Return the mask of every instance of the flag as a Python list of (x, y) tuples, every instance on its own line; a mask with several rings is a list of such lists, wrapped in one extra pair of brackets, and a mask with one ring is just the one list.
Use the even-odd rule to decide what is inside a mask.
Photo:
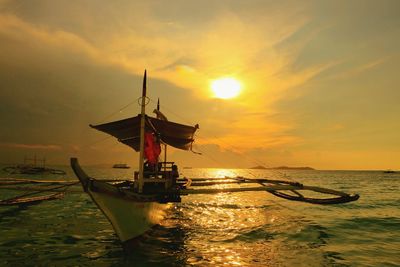
[(145, 157), (148, 161), (149, 163), (154, 165), (157, 164), (158, 160), (158, 158), (161, 152), (161, 148), (159, 142), (158, 143), (155, 137), (153, 132), (146, 132), (145, 135), (145, 147), (144, 151)]

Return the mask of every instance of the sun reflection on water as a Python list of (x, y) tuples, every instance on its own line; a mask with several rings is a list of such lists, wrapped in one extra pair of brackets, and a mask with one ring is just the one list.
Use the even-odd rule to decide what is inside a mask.
[(210, 177), (221, 178), (228, 178), (235, 177), (237, 176), (237, 172), (235, 170), (231, 169), (208, 169), (208, 174), (209, 172)]
[[(194, 195), (188, 196), (180, 206), (186, 218), (190, 218), (190, 221), (185, 221), (185, 229), (189, 232), (184, 242), (185, 250), (188, 255), (187, 264), (192, 265), (209, 266), (266, 266), (257, 261), (261, 254), (266, 253), (266, 248), (270, 242), (271, 246), (267, 251), (269, 260), (274, 258), (272, 238), (273, 234), (268, 231), (267, 228), (283, 221), (273, 212), (269, 211), (268, 195), (262, 192), (242, 192), (238, 193), (223, 193), (208, 195)], [(242, 175), (240, 170), (232, 169), (207, 169), (207, 173), (208, 177), (219, 178), (230, 178)], [(236, 184), (230, 185), (217, 185), (211, 187), (218, 188), (237, 186)], [(246, 246), (247, 243), (251, 243), (251, 246)], [(249, 262), (254, 262), (250, 265)]]

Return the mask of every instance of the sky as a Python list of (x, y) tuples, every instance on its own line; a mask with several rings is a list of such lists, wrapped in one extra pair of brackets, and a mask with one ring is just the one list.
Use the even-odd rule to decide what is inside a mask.
[[(148, 94), (150, 101), (146, 108), (151, 111), (160, 97), (161, 109), (169, 120), (191, 125), (200, 124), (193, 149), (202, 155), (170, 148), (167, 155), (181, 166), (243, 168), (259, 165), (272, 166), (309, 166), (319, 169), (400, 169), (400, 0), (281, 1), (250, 0), (190, 1), (184, 0), (162, 1), (101, 0), (63, 1), (44, 0), (22, 1), (0, 0), (0, 163), (22, 163), (24, 156), (46, 157), (49, 164), (68, 164), (69, 157), (78, 157), (83, 164), (110, 164), (122, 162), (137, 165), (137, 153), (104, 134), (91, 129), (89, 125), (135, 116), (141, 111), (136, 99), (140, 96), (144, 69), (148, 71)], [(217, 99), (211, 90), (210, 82), (225, 77), (236, 79), (242, 86), (239, 96), (229, 99)]]

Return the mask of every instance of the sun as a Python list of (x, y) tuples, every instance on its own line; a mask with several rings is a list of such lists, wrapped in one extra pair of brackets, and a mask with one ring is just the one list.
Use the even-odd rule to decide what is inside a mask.
[(216, 98), (224, 99), (228, 99), (233, 98), (239, 95), (241, 90), (241, 83), (237, 80), (233, 78), (221, 78), (215, 80), (211, 82), (211, 88)]

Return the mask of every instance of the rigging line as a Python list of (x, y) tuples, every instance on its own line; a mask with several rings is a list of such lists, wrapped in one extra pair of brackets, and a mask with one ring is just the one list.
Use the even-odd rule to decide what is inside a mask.
[[(223, 141), (217, 137), (213, 137), (222, 143), (226, 143), (225, 144), (232, 149), (231, 153), (234, 153), (244, 158), (246, 158), (253, 162), (254, 163), (259, 165), (268, 166), (268, 165), (261, 161), (245, 154), (239, 151), (239, 150)], [(288, 178), (290, 180), (292, 179), (289, 177), (284, 173), (278, 170), (271, 168), (270, 170), (273, 172), (277, 173), (280, 177)], [(205, 137), (203, 137), (198, 134), (196, 134), (196, 137), (210, 142), (211, 140)], [(254, 177), (257, 177), (249, 171), (246, 172)]]
[[(242, 152), (240, 152), (240, 150), (229, 144), (223, 141), (219, 138), (215, 136), (213, 137), (218, 140), (220, 142), (226, 144), (230, 149), (231, 147), (232, 152), (244, 158), (246, 158), (256, 164), (261, 165), (268, 167), (269, 165), (264, 163), (264, 162), (257, 159), (253, 157), (247, 155)], [(273, 172), (277, 173), (280, 177), (284, 178), (288, 178), (289, 180), (293, 180), (284, 173), (278, 170), (271, 168), (270, 170)], [(205, 137), (203, 137), (196, 133), (196, 137), (209, 141), (211, 141), (211, 140)], [(257, 177), (249, 171), (246, 172), (254, 177)]]
[[(186, 123), (189, 124), (191, 123), (184, 118), (178, 114), (177, 114), (170, 109), (164, 106), (161, 106), (164, 108), (169, 112), (179, 118)], [(248, 156), (247, 157), (255, 163), (259, 165), (261, 165), (268, 166), (268, 165), (260, 161), (257, 161), (257, 159), (252, 158)], [(233, 151), (241, 156), (246, 157), (242, 154), (244, 153), (239, 153), (233, 150), (238, 150), (231, 145), (226, 143), (227, 146), (231, 147)], [(211, 141), (210, 139), (203, 137), (199, 136), (199, 134), (195, 132), (195, 136), (205, 140), (207, 141)], [(150, 98), (149, 97), (150, 101), (154, 102), (156, 101)], [(214, 138), (219, 140), (220, 141), (221, 141), (218, 137), (214, 136)], [(256, 177), (254, 174), (248, 173), (255, 177)], [(221, 165), (221, 161), (216, 163), (220, 163)]]
[[(105, 149), (109, 149), (109, 151), (121, 143), (118, 141), (117, 142), (113, 142), (105, 145), (104, 147)], [(107, 138), (111, 138), (114, 136), (110, 136)]]
[[(221, 161), (217, 160), (213, 157), (211, 156), (206, 152), (204, 154), (204, 150), (202, 150), (198, 148), (195, 150), (198, 150), (202, 152), (206, 157), (218, 164), (220, 165), (224, 164)], [(257, 177), (253, 174), (249, 172), (248, 172), (249, 174), (255, 178)], [(233, 173), (238, 177), (239, 176), (237, 172), (234, 171)]]
[[(237, 153), (243, 157), (247, 158), (246, 157), (255, 163), (259, 165), (263, 165), (267, 167), (267, 166), (272, 167), (268, 165), (270, 164), (265, 164), (264, 162), (244, 154), (240, 152), (241, 153), (235, 152)], [(180, 115), (177, 114), (170, 109), (164, 105), (161, 105), (162, 107), (172, 114), (181, 119), (186, 123), (190, 124), (192, 122), (189, 122), (184, 118)], [(280, 177), (284, 177), (290, 180), (292, 180), (291, 178), (284, 173), (275, 169), (270, 169), (274, 172), (278, 174), (279, 174)], [(222, 143), (224, 143), (234, 151), (238, 149), (227, 143), (222, 141), (221, 139), (215, 136), (212, 136), (216, 139)], [(199, 137), (206, 140), (211, 140), (209, 139), (204, 137), (200, 137), (198, 133), (195, 133), (195, 136)], [(151, 102), (157, 103), (156, 101), (151, 98), (149, 98)]]
[[(247, 158), (251, 161), (258, 165), (269, 166), (269, 165), (264, 163), (264, 162), (244, 154), (241, 152), (237, 152), (238, 149), (229, 144), (228, 144), (225, 142), (224, 142), (226, 145), (232, 149), (232, 153), (235, 153), (242, 157)], [(278, 170), (274, 169), (271, 168), (271, 170), (279, 175), (279, 177), (286, 178), (289, 180), (293, 180), (291, 178), (284, 173)], [(195, 133), (195, 136), (201, 139), (211, 142), (211, 139), (201, 136), (197, 133)], [(184, 122), (186, 120), (180, 116), (181, 115), (176, 114), (170, 110), (171, 109), (165, 108), (170, 112), (176, 116), (181, 118)], [(219, 138), (215, 136), (213, 137), (222, 143), (223, 143), (220, 138)], [(248, 171), (246, 172), (254, 177), (256, 177), (256, 176)], [(216, 162), (220, 164), (222, 163), (220, 162)], [(150, 100), (154, 102), (151, 98)], [(187, 120), (186, 123), (188, 123)]]
[[(202, 153), (212, 161), (213, 161), (218, 164), (221, 165), (222, 163), (222, 162), (209, 155), (206, 151), (204, 154), (204, 150), (200, 150)], [(238, 176), (237, 172), (233, 171), (233, 173), (237, 176)]]
[(89, 148), (89, 147), (101, 142), (102, 142), (113, 137), (113, 136), (110, 135), (105, 137), (101, 139), (100, 139), (88, 144), (85, 145), (81, 148)]
[[(237, 148), (227, 143), (219, 138), (215, 136), (212, 136), (213, 138), (218, 140), (219, 142), (224, 144), (230, 148), (233, 152), (249, 159), (255, 163), (258, 164), (266, 166), (268, 166), (268, 164), (266, 164), (263, 162), (250, 156), (246, 155), (245, 155)], [(211, 141), (211, 139), (201, 136), (198, 133), (196, 136), (207, 141)]]
[(130, 106), (131, 105), (137, 102), (137, 98), (135, 101), (130, 102), (121, 108), (110, 114), (106, 116), (101, 120), (96, 123), (99, 124), (103, 122), (116, 114), (119, 113)]
[(208, 158), (216, 163), (221, 164), (221, 162), (217, 160), (213, 157), (210, 156), (210, 154), (209, 156), (207, 152), (203, 152), (205, 151), (202, 149), (197, 148), (196, 150), (199, 150), (202, 154), (203, 155), (204, 155)]
[[(254, 178), (260, 178), (260, 176), (261, 175), (256, 175), (251, 171), (248, 169), (242, 169), (242, 171), (248, 174), (248, 175), (253, 177)], [(204, 153), (204, 149), (202, 152), (202, 153), (211, 160), (220, 165), (223, 164), (222, 162), (217, 160), (209, 155), (208, 153)], [(237, 175), (239, 174), (235, 171), (232, 172), (237, 176), (235, 177), (239, 177), (242, 175)], [(261, 177), (265, 177), (264, 175), (262, 176)], [(197, 149), (199, 150), (198, 147)], [(273, 171), (272, 169), (271, 171)], [(281, 175), (280, 177), (282, 177)]]
[[(185, 123), (190, 125), (192, 122), (189, 121), (183, 117), (176, 113), (171, 109), (162, 104), (160, 104), (161, 108), (166, 110), (173, 115), (180, 119)], [(156, 101), (151, 98), (149, 98), (151, 102), (156, 103), (157, 103)]]

